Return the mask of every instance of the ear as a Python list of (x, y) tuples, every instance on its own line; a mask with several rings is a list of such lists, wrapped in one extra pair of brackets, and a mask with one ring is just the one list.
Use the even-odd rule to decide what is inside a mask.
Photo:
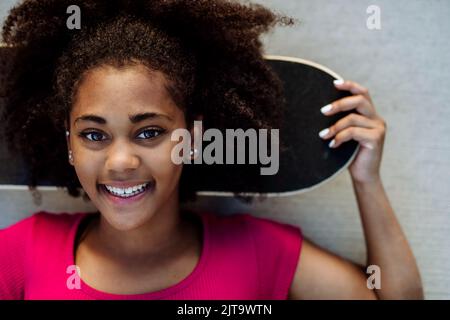
[(64, 133), (66, 137), (66, 142), (69, 150), (70, 148), (71, 150), (70, 145), (70, 136), (66, 135), (67, 131), (70, 131), (70, 128), (67, 122), (67, 120), (65, 120), (64, 123), (65, 131)]
[[(64, 132), (66, 139), (67, 146), (68, 150), (68, 154), (70, 150), (71, 152), (70, 135), (67, 135), (67, 132), (70, 132), (70, 126), (68, 124), (66, 119), (64, 122), (65, 131)], [(72, 166), (73, 164), (73, 163), (70, 159), (69, 162)]]

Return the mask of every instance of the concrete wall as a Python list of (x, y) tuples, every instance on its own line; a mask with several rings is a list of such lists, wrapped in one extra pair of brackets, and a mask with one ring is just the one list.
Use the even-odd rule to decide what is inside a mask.
[[(369, 88), (378, 111), (387, 122), (388, 128), (381, 171), (386, 190), (417, 258), (428, 299), (450, 299), (450, 198), (450, 92), (449, 88), (450, 78), (450, 2), (444, 0), (384, 1), (319, 0), (311, 1), (277, 0), (258, 0), (257, 2), (297, 18), (301, 21), (297, 27), (281, 28), (264, 38), (267, 53), (300, 57), (326, 65), (346, 78), (359, 82)], [(195, 207), (226, 214), (238, 211), (244, 211), (301, 226), (306, 236), (318, 244), (353, 261), (364, 263), (365, 247), (358, 210), (347, 170), (328, 184), (307, 194), (286, 198), (272, 199), (246, 206), (235, 200), (210, 197), (201, 198)], [(0, 227), (8, 225), (39, 210), (60, 211), (76, 211), (93, 209), (90, 205), (67, 197), (64, 192), (43, 192), (43, 204), (35, 207), (28, 191), (0, 190)], [(381, 30), (369, 30), (366, 25), (368, 5), (378, 5), (381, 10)], [(0, 4), (0, 18), (5, 17), (7, 9), (16, 1), (2, 0)]]

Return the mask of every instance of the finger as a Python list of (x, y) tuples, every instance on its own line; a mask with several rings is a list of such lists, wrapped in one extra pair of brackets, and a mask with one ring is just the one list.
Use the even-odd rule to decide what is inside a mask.
[(348, 80), (339, 80), (339, 79), (334, 81), (334, 83), (337, 89), (342, 90), (350, 91), (352, 94), (357, 95), (361, 95), (365, 96), (368, 100), (371, 100), (370, 95), (368, 89), (361, 85), (355, 82)]
[(376, 121), (355, 113), (353, 113), (336, 122), (335, 124), (319, 132), (319, 136), (323, 139), (328, 139), (334, 136), (339, 132), (347, 128), (352, 127), (360, 127), (369, 129), (373, 129), (378, 127), (380, 124)]
[(351, 96), (347, 97), (337, 100), (330, 104), (326, 106), (322, 107), (320, 111), (327, 116), (333, 115), (339, 112), (348, 111), (356, 109), (357, 112), (367, 117), (372, 118), (376, 118), (376, 113), (374, 108), (370, 101), (365, 98), (364, 96), (360, 95)]
[(380, 132), (376, 129), (371, 129), (355, 127), (350, 127), (339, 132), (329, 144), (329, 148), (337, 148), (343, 143), (353, 139), (354, 140), (360, 142), (361, 146), (365, 147), (369, 149), (375, 149), (379, 143), (381, 139)]

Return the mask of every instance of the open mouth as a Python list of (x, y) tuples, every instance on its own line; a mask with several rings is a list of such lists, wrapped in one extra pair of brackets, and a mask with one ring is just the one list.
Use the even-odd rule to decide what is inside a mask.
[(117, 188), (101, 184), (98, 185), (100, 190), (111, 200), (118, 203), (127, 203), (133, 201), (138, 200), (144, 197), (144, 195), (150, 192), (154, 189), (155, 181), (150, 181), (143, 184), (128, 188)]

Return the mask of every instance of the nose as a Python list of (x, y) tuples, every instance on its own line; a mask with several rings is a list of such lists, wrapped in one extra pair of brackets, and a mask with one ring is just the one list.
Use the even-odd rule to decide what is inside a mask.
[(140, 158), (133, 147), (129, 144), (125, 142), (122, 143), (118, 141), (113, 144), (108, 152), (105, 166), (108, 171), (113, 171), (118, 173), (123, 172), (132, 171), (136, 169), (140, 166)]

